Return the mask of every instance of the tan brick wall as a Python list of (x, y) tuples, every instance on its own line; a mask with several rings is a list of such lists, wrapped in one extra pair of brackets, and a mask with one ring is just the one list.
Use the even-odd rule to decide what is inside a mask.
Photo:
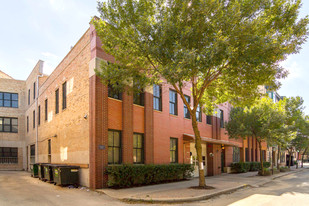
[[(89, 74), (90, 48), (90, 35), (88, 30), (49, 76), (45, 76), (39, 78), (39, 83), (37, 82), (37, 77), (41, 72), (43, 62), (39, 61), (27, 79), (25, 91), (26, 99), (25, 126), (26, 128), (26, 118), (29, 117), (29, 132), (26, 132), (26, 145), (29, 149), (29, 145), (36, 144), (36, 131), (38, 128), (38, 158), (35, 162), (48, 162), (48, 140), (51, 140), (51, 163), (64, 164), (69, 164), (78, 165), (82, 167), (80, 174), (80, 183), (85, 186), (89, 186), (89, 125), (88, 121), (89, 111)], [(67, 106), (64, 110), (62, 107), (63, 95), (63, 89), (62, 85), (66, 81), (67, 101)], [(55, 91), (59, 88), (59, 113), (55, 114)], [(39, 84), (39, 97), (36, 90), (36, 97), (38, 95), (37, 106), (33, 97), (33, 83)], [(48, 99), (48, 120), (45, 122), (45, 100)], [(33, 111), (35, 111), (35, 129), (33, 126)], [(28, 105), (28, 91), (30, 88), (30, 105)], [(27, 158), (30, 165), (30, 151), (28, 150)], [(38, 125), (38, 115), (40, 115), (40, 125)], [(38, 114), (38, 108), (40, 105), (40, 114)]]
[(14, 79), (8, 75), (0, 70), (0, 78), (7, 79)]
[(0, 147), (15, 147), (19, 148), (18, 150), (19, 162), (16, 166), (16, 164), (4, 165), (0, 165), (0, 170), (19, 170), (26, 169), (26, 159), (21, 158), (26, 154), (24, 149), (25, 141), (24, 143), (25, 135), (25, 115), (24, 117), (25, 109), (25, 81), (17, 80), (6, 78), (0, 78), (0, 92), (18, 93), (18, 108), (0, 107), (0, 117), (11, 117), (18, 118), (18, 133), (12, 133), (0, 132)]

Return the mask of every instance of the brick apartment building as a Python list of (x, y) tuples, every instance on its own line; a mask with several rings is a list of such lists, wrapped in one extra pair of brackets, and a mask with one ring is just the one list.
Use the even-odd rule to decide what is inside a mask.
[[(49, 76), (43, 74), (43, 60), (38, 62), (29, 76), (25, 81), (14, 80), (4, 73), (0, 73), (0, 169), (29, 170), (32, 162), (46, 162), (58, 164), (68, 164), (80, 166), (80, 184), (94, 188), (101, 188), (105, 186), (107, 178), (103, 171), (108, 164), (120, 164), (124, 163), (149, 164), (192, 163), (197, 170), (194, 143), (194, 135), (186, 108), (171, 86), (164, 84), (146, 88), (143, 94), (130, 95), (126, 92), (120, 94), (102, 84), (94, 72), (94, 68), (98, 68), (101, 61), (113, 62), (113, 57), (105, 53), (101, 48), (101, 44), (92, 25)], [(212, 116), (207, 116), (200, 111), (196, 113), (199, 120), (199, 127), (203, 142), (202, 146), (203, 150), (202, 154), (205, 167), (205, 175), (219, 175), (234, 161), (259, 161), (259, 152), (256, 141), (246, 140), (230, 140), (225, 133), (224, 122), (228, 120), (231, 105), (225, 103), (218, 106), (218, 111)], [(186, 88), (186, 95), (190, 99), (190, 88)], [(263, 150), (268, 149), (264, 143)]]

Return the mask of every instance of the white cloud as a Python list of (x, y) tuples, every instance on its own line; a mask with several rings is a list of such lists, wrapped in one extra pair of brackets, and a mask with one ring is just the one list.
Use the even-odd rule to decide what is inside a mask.
[(42, 52), (41, 54), (46, 57), (57, 58), (58, 58), (58, 56), (52, 53), (48, 52)]

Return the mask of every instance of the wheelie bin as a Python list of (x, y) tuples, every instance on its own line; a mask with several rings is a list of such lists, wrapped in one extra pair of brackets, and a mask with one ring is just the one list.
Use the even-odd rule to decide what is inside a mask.
[(53, 171), (54, 183), (56, 185), (64, 186), (69, 185), (73, 185), (76, 187), (78, 187), (79, 183), (79, 166), (61, 165), (54, 165), (52, 168)]

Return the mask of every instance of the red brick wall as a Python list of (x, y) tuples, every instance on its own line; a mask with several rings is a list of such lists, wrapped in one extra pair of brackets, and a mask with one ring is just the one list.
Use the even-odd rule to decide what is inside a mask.
[(229, 167), (233, 161), (233, 147), (229, 146), (227, 147), (225, 147), (225, 167)]
[(123, 95), (122, 110), (123, 123), (122, 126), (122, 157), (123, 163), (133, 163), (133, 96), (129, 95), (127, 91), (124, 91), (122, 97)]
[(121, 131), (123, 127), (123, 122), (122, 109), (123, 105), (122, 101), (116, 100), (117, 99), (108, 98), (108, 118), (109, 116), (108, 127), (110, 129), (119, 130)]
[[(89, 117), (90, 127), (89, 133), (90, 135), (90, 162), (89, 166), (90, 172), (89, 171), (90, 188), (96, 189), (97, 188), (101, 188), (106, 185), (107, 181), (107, 176), (103, 174), (104, 168), (108, 162), (108, 147), (107, 149), (108, 141), (108, 107), (108, 94), (107, 87), (102, 85), (99, 78), (93, 75), (90, 79), (90, 113)], [(100, 145), (104, 145), (106, 149), (102, 150), (99, 147)]]
[(139, 133), (143, 133), (144, 135), (145, 129), (145, 116), (144, 107), (136, 105), (133, 105), (133, 131)]
[(153, 101), (153, 95), (150, 93), (145, 93), (145, 98), (144, 117), (144, 131), (145, 131), (144, 135), (145, 141), (145, 163), (148, 164), (153, 164), (154, 162), (154, 120)]

